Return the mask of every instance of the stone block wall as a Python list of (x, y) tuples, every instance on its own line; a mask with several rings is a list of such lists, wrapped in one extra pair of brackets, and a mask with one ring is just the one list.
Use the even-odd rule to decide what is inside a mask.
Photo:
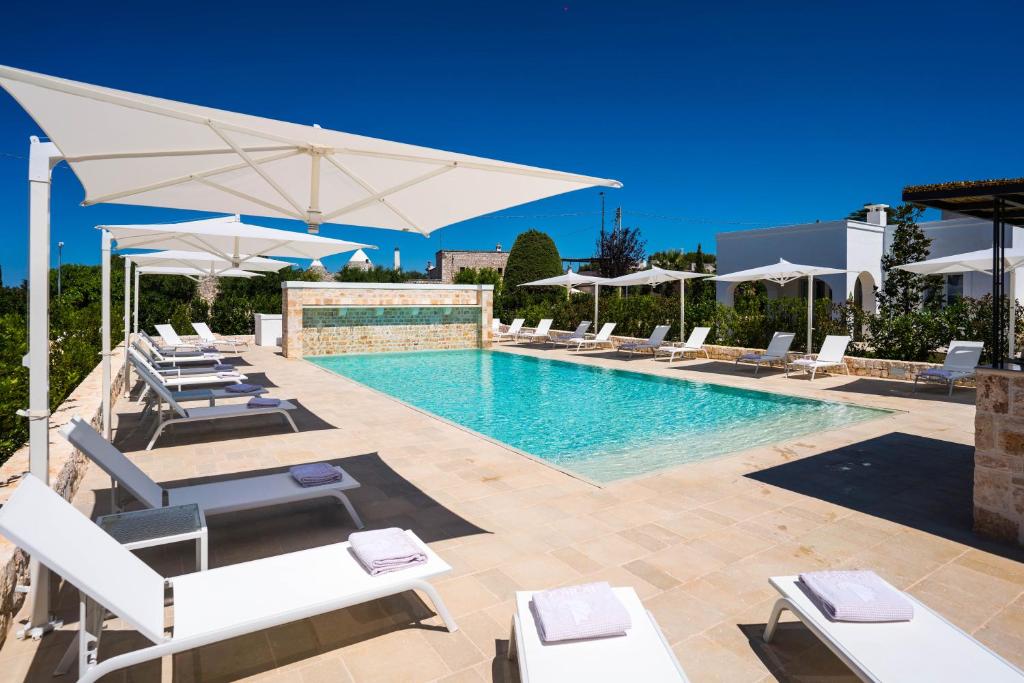
[[(88, 420), (97, 430), (101, 429), (102, 415), (101, 405), (102, 385), (101, 365), (98, 364), (63, 403), (53, 413), (50, 420), (49, 477), (52, 488), (67, 500), (72, 500), (89, 461), (55, 432), (76, 414)], [(15, 591), (16, 585), (28, 583), (28, 556), (4, 538), (0, 536), (0, 648), (12, 629), (14, 617), (21, 608), (26, 595)], [(17, 487), (22, 475), (29, 470), (29, 449), (26, 444), (0, 466), (0, 504), (7, 500)], [(125, 378), (122, 373), (124, 359), (123, 344), (112, 351), (112, 405), (116, 403), (123, 390)]]
[(392, 284), (388, 283), (330, 283), (284, 282), (283, 287), (283, 354), (289, 358), (336, 353), (489, 347), (492, 339), (491, 326), (493, 303), (493, 285)]
[(1024, 373), (980, 368), (977, 372), (977, 407), (975, 420), (974, 527), (976, 532), (987, 537), (1024, 545)]

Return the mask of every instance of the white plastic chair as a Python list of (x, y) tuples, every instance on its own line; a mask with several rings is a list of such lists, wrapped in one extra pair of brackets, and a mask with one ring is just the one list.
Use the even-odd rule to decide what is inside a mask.
[(233, 352), (237, 351), (239, 346), (244, 346), (247, 350), (250, 346), (248, 340), (232, 337), (226, 337), (215, 335), (210, 329), (207, 323), (203, 322), (191, 322), (192, 326), (203, 343), (211, 347), (216, 347), (220, 345), (230, 346)]
[(590, 327), (592, 321), (585, 321), (580, 322), (576, 329), (571, 333), (551, 337), (552, 343), (556, 345), (562, 344), (567, 345), (574, 343), (578, 340), (585, 338), (586, 334)]
[(948, 385), (948, 396), (952, 395), (955, 382), (966, 379), (973, 378), (983, 350), (983, 342), (977, 341), (958, 341), (954, 340), (950, 344), (942, 367), (925, 369), (915, 377), (913, 391), (916, 392), (918, 381), (942, 383)]
[(618, 352), (627, 351), (631, 354), (638, 352), (648, 350), (653, 353), (662, 345), (670, 327), (669, 325), (656, 326), (648, 341), (638, 342), (626, 342), (618, 346)]
[(795, 333), (781, 332), (776, 331), (773, 336), (765, 352), (743, 354), (736, 359), (734, 366), (742, 362), (755, 365), (754, 375), (757, 376), (761, 364), (766, 364), (770, 366), (774, 362), (785, 363), (788, 357), (789, 350), (795, 338)]
[(609, 322), (604, 324), (595, 337), (578, 339), (566, 344), (567, 348), (575, 343), (575, 351), (578, 352), (584, 348), (595, 349), (605, 345), (612, 346), (611, 336), (617, 324), (613, 322)]
[(515, 340), (518, 336), (525, 321), (525, 318), (517, 318), (513, 320), (508, 329), (503, 332), (498, 332), (495, 337), (495, 341), (501, 341), (506, 339)]
[(710, 327), (694, 327), (686, 342), (680, 346), (662, 346), (655, 350), (655, 357), (659, 354), (669, 354), (668, 362), (671, 363), (677, 355), (684, 357), (686, 353), (704, 353), (705, 357), (709, 359), (709, 355), (704, 345), (707, 337), (710, 331)]
[[(428, 562), (398, 571), (371, 576), (349, 550), (349, 543), (339, 543), (169, 578), (162, 577), (34, 476), (25, 477), (0, 511), (0, 533), (80, 591), (80, 616), (77, 643), (80, 683), (91, 683), (110, 673), (145, 662), (415, 589), (426, 594), (451, 633), (458, 628), (437, 592), (428, 580), (449, 572), (451, 567), (410, 531), (406, 531), (410, 541), (426, 554)], [(150, 641), (150, 645), (99, 661), (99, 642), (108, 609)], [(164, 612), (166, 591), (173, 604), (173, 635), (165, 635)]]
[(788, 378), (791, 367), (810, 373), (810, 378), (813, 382), (817, 370), (828, 370), (835, 367), (842, 367), (848, 375), (849, 370), (844, 361), (845, 353), (850, 341), (850, 336), (828, 335), (825, 339), (817, 356), (809, 355), (786, 364), (786, 374)]
[(544, 341), (551, 342), (550, 329), (554, 319), (541, 319), (537, 326), (532, 332), (522, 332), (517, 336), (516, 341), (524, 341), (529, 342)]

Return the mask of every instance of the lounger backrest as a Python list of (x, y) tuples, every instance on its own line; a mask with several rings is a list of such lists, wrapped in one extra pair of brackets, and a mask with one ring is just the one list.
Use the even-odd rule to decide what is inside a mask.
[(765, 355), (775, 357), (783, 357), (787, 355), (795, 337), (795, 333), (781, 332), (775, 332), (772, 339), (769, 344), (767, 349)]
[(955, 340), (950, 343), (943, 366), (944, 369), (962, 371), (972, 371), (978, 366), (983, 349), (983, 342), (977, 341), (957, 341)]
[(170, 324), (157, 324), (155, 327), (158, 333), (165, 343), (172, 346), (183, 346), (184, 343)]
[(648, 341), (649, 344), (653, 346), (658, 346), (663, 342), (670, 328), (671, 327), (667, 325), (656, 326)]
[(21, 480), (17, 488), (0, 510), (0, 533), (90, 597), (126, 621), (155, 643), (164, 641), (164, 581), (162, 577), (82, 514), (39, 479), (30, 475)]
[(148, 354), (148, 352), (143, 345), (133, 342), (129, 348), (129, 358), (136, 367), (142, 366), (152, 371), (155, 369), (152, 363), (151, 355)]
[(207, 342), (214, 342), (216, 339), (209, 327), (205, 322), (193, 322), (192, 326), (202, 341)]
[(583, 337), (591, 325), (591, 321), (582, 321), (577, 327), (571, 336), (576, 337)]
[(519, 332), (525, 322), (525, 318), (517, 318), (512, 321), (507, 333), (511, 334), (515, 334)]
[(535, 330), (535, 334), (539, 335), (543, 335), (549, 333), (552, 324), (554, 319), (542, 319), (539, 323)]
[(817, 356), (817, 361), (832, 362), (838, 363), (842, 361), (850, 340), (850, 336), (832, 335), (828, 335), (825, 339)]
[(152, 362), (167, 360), (165, 356), (159, 352), (159, 347), (156, 343), (148, 334), (144, 332), (140, 332), (140, 348), (144, 349), (147, 355)]
[(167, 403), (170, 408), (181, 417), (187, 417), (189, 412), (176, 401), (165, 383), (148, 370), (139, 372), (143, 379), (160, 398)]
[(616, 326), (616, 322), (609, 322), (604, 324), (596, 336), (595, 341), (603, 342), (609, 340), (613, 331)]
[(492, 332), (496, 333), (500, 332), (501, 322), (499, 318), (492, 318)]
[(105, 439), (83, 419), (76, 415), (59, 430), (60, 435), (78, 449), (135, 498), (150, 508), (162, 508), (164, 490), (114, 446)]
[(692, 348), (699, 348), (703, 346), (710, 331), (710, 327), (695, 327), (692, 331), (686, 343), (686, 346)]

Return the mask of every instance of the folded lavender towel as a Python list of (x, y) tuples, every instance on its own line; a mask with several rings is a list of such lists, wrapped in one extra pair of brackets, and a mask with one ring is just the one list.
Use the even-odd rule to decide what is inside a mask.
[(280, 406), (281, 400), (277, 398), (263, 397), (252, 397), (247, 403), (247, 407), (252, 408), (275, 407)]
[(384, 529), (352, 533), (349, 537), (350, 547), (355, 556), (371, 575), (377, 575), (409, 568), (427, 562), (426, 553), (411, 541), (408, 535), (400, 529), (392, 527)]
[(817, 601), (823, 612), (832, 620), (851, 622), (887, 622), (912, 620), (914, 614), (913, 605), (896, 589), (872, 571), (823, 571), (800, 574), (800, 579)]
[(223, 364), (219, 363), (214, 366), (214, 370), (218, 372), (231, 372), (235, 371), (235, 367), (229, 364)]
[(234, 393), (251, 393), (262, 389), (262, 387), (258, 385), (245, 383), (238, 383), (225, 387), (226, 391)]
[(631, 619), (627, 610), (615, 596), (607, 582), (598, 582), (538, 592), (533, 595), (532, 602), (539, 635), (546, 642), (552, 642), (623, 635), (631, 626)]
[(294, 479), (301, 485), (305, 487), (316, 486), (337, 482), (343, 479), (342, 473), (335, 467), (327, 463), (310, 463), (291, 467), (290, 472)]

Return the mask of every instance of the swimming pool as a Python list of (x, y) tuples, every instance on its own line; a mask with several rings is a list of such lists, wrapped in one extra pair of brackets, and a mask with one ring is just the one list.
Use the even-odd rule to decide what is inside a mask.
[(595, 481), (608, 482), (887, 415), (888, 411), (668, 378), (507, 353), (476, 350), (307, 357), (313, 363)]

